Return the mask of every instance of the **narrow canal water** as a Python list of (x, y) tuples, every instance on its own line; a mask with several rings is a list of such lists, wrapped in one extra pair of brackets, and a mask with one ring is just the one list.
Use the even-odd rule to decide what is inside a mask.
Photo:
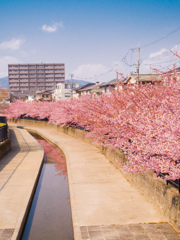
[(22, 240), (73, 240), (73, 234), (71, 214), (69, 194), (67, 175), (66, 162), (65, 158), (62, 152), (50, 143), (39, 137), (35, 136), (39, 143), (43, 146), (45, 154), (45, 158), (40, 177), (30, 211), (22, 238)]

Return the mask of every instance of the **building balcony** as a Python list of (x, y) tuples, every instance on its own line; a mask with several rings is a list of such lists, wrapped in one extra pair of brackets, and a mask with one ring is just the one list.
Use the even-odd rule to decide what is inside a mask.
[(45, 74), (45, 77), (48, 78), (54, 78), (54, 75), (52, 74)]
[(26, 84), (20, 84), (20, 87), (28, 87), (30, 85)]
[(30, 89), (27, 87), (23, 87), (19, 89), (21, 90), (19, 91), (23, 91), (21, 92), (26, 91)]
[(28, 74), (28, 70), (20, 70), (19, 73), (22, 74)]
[(64, 78), (66, 76), (63, 74), (55, 74), (55, 78), (59, 77), (60, 78)]
[(54, 71), (52, 70), (45, 70), (45, 73), (48, 74), (54, 74)]
[(19, 69), (22, 70), (28, 70), (28, 66), (19, 66)]
[(9, 78), (9, 80), (13, 78), (19, 78), (19, 75), (11, 75), (10, 73)]
[(18, 70), (19, 68), (18, 64), (17, 66), (9, 66), (9, 70)]
[(36, 69), (43, 70), (44, 70), (44, 66), (42, 64), (41, 66), (37, 66)]
[(45, 74), (44, 76), (44, 73), (38, 73), (37, 76), (39, 78), (44, 78)]
[(30, 70), (33, 69), (31, 70), (36, 70), (36, 65), (32, 65), (27, 68)]
[(63, 82), (64, 84), (65, 80), (64, 78), (56, 78), (55, 80), (56, 84), (58, 82), (62, 83)]
[(54, 79), (47, 79), (49, 78), (45, 79), (45, 82), (54, 82)]
[(9, 70), (9, 74), (19, 74), (19, 70)]
[(23, 83), (28, 83), (28, 79), (21, 79), (20, 82)]
[(10, 87), (10, 91), (19, 91), (19, 87)]
[(12, 80), (10, 79), (9, 78), (9, 83), (19, 83), (19, 80), (17, 79), (18, 80), (14, 79)]
[(11, 88), (15, 87), (19, 87), (19, 83), (14, 83), (12, 84), (13, 83), (9, 84), (10, 89)]
[(29, 74), (29, 78), (36, 78), (36, 74)]
[(63, 70), (57, 69), (53, 71), (55, 72), (53, 73), (58, 74), (63, 73), (64, 75), (64, 68)]
[(24, 78), (28, 78), (28, 75), (20, 75), (20, 79)]
[(45, 70), (48, 69), (52, 69), (53, 70), (54, 69), (54, 65), (48, 65), (50, 66), (45, 66)]
[(36, 83), (37, 82), (36, 79), (30, 79), (29, 81), (33, 83)]

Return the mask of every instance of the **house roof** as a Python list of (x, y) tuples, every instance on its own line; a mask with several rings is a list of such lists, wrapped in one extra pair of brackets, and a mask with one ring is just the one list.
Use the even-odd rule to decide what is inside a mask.
[[(142, 82), (147, 83), (151, 82), (156, 79), (156, 80), (160, 80), (160, 75), (158, 74), (139, 74), (139, 82)], [(132, 74), (127, 78), (126, 83), (129, 83), (130, 80), (133, 79), (137, 81), (137, 74)]]
[(87, 84), (86, 84), (77, 88), (74, 88), (75, 91), (82, 91), (80, 90), (85, 89), (94, 85), (96, 84), (94, 83), (89, 83)]
[(112, 86), (116, 85), (117, 81), (117, 79), (113, 79), (113, 80), (106, 82), (101, 83), (99, 86), (100, 87), (105, 87)]

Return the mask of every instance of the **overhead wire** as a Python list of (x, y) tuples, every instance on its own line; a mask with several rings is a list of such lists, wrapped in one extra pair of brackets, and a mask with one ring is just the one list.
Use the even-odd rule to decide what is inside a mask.
[[(131, 58), (133, 54), (133, 53), (138, 50), (137, 47), (133, 47), (135, 48), (130, 48), (126, 53), (125, 55), (119, 63), (121, 63), (121, 62), (126, 64), (129, 68), (130, 69), (135, 66), (136, 66), (136, 63), (132, 63), (132, 61), (129, 65), (127, 58), (131, 53)], [(143, 48), (148, 47), (172, 35), (176, 32), (180, 30), (180, 26), (170, 32), (159, 38), (153, 41), (143, 45), (140, 47)], [(103, 73), (91, 76), (92, 77), (81, 78), (83, 77), (73, 76), (80, 80), (88, 80), (100, 77), (105, 75), (110, 72), (116, 70), (113, 68), (115, 68), (114, 66), (110, 68), (110, 69)], [(147, 65), (156, 65), (152, 63), (153, 64), (149, 63), (151, 64), (144, 64)], [(166, 61), (169, 62), (173, 62), (173, 60), (169, 60), (171, 61)], [(176, 45), (180, 43), (179, 41)], [(162, 61), (160, 64), (163, 63)], [(166, 63), (165, 61), (164, 63)]]

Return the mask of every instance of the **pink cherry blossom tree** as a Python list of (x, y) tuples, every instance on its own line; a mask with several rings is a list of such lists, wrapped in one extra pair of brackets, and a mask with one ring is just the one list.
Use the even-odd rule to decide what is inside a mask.
[(127, 162), (124, 164), (120, 163), (124, 171), (131, 173), (144, 172), (154, 172), (156, 178), (161, 173), (165, 173), (165, 179), (171, 179), (175, 180), (180, 178), (180, 89), (180, 78), (176, 70), (176, 65), (170, 72), (161, 72), (161, 78), (158, 84), (159, 79), (154, 79), (154, 84), (144, 84), (127, 85), (120, 83), (117, 86), (117, 90), (111, 89), (111, 94), (102, 94), (98, 97), (89, 95), (83, 96), (79, 99), (73, 99), (69, 101), (48, 102), (38, 102), (26, 103), (21, 101), (17, 101), (11, 104), (6, 111), (6, 117), (11, 118), (30, 117), (38, 119), (42, 119), (46, 118), (50, 122), (64, 126), (79, 126), (88, 131), (87, 136), (91, 138), (95, 143), (103, 145), (109, 149), (118, 148), (123, 150), (127, 157)]

